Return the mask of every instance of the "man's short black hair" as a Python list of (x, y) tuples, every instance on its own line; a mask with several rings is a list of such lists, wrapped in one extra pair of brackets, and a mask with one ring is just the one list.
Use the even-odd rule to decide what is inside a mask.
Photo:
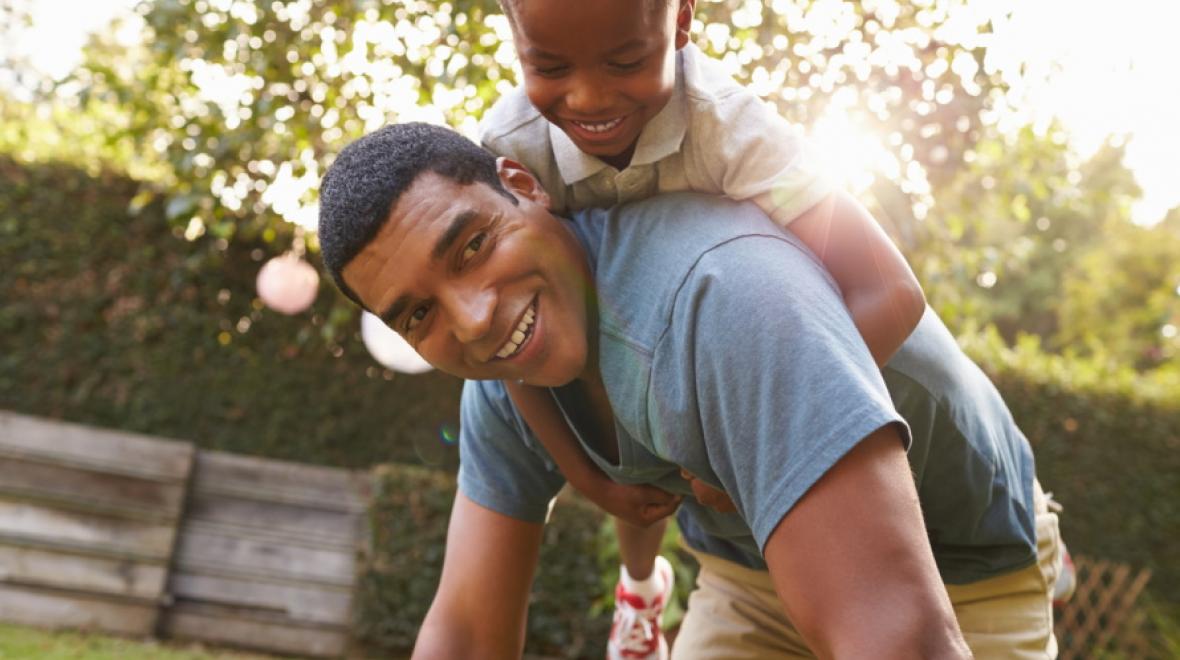
[(423, 123), (406, 123), (386, 126), (354, 142), (342, 150), (321, 181), (318, 235), (325, 266), (341, 291), (359, 305), (364, 306), (356, 295), (343, 281), (342, 270), (378, 233), (398, 200), (420, 174), (429, 171), (451, 179), (462, 185), (478, 182), (485, 183), (517, 204), (516, 199), (500, 184), (494, 155), (450, 129)]

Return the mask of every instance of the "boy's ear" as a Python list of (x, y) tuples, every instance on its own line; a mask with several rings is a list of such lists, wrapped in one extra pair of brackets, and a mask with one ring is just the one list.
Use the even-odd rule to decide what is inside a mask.
[(676, 19), (676, 24), (675, 47), (678, 50), (683, 48), (690, 40), (693, 17), (695, 8), (695, 0), (678, 0), (678, 7)]
[(520, 163), (504, 157), (497, 157), (496, 162), (497, 172), (501, 182), (509, 192), (542, 205), (546, 208), (550, 208), (550, 198), (537, 179)]

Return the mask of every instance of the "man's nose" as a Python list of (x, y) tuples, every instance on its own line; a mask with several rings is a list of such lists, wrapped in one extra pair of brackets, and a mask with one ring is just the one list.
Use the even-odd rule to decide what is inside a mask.
[(493, 289), (473, 287), (457, 291), (449, 302), (454, 335), (460, 342), (468, 343), (480, 340), (491, 331), (498, 297)]
[(605, 110), (609, 110), (611, 93), (608, 84), (597, 76), (585, 74), (572, 77), (567, 90), (565, 103), (569, 110), (586, 117), (591, 117)]

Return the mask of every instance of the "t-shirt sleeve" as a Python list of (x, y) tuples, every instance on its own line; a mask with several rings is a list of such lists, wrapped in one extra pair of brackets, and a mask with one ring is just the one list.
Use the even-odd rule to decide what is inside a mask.
[(801, 214), (831, 194), (836, 189), (829, 167), (819, 151), (806, 138), (801, 130), (781, 117), (773, 107), (747, 90), (734, 90), (716, 101), (695, 100), (693, 114), (695, 151), (700, 167), (709, 171), (712, 184), (730, 199), (754, 202), (780, 226), (786, 226)]
[(762, 550), (775, 527), (812, 485), (855, 445), (877, 429), (896, 422), (908, 446), (908, 430), (892, 404), (882, 378), (840, 298), (835, 285), (814, 257), (794, 238), (761, 235), (734, 239), (707, 252), (697, 263), (677, 295), (670, 328), (688, 328), (688, 334), (670, 332), (665, 339), (683, 346), (667, 355), (690, 366), (678, 389), (691, 390), (699, 418), (692, 423), (700, 432), (685, 431), (682, 441), (703, 443), (711, 475), (696, 475), (719, 483), (735, 503)]
[(522, 420), (514, 413), (506, 391), (498, 381), (467, 381), (464, 385), (461, 402), (459, 447), (460, 451), (459, 488), (462, 493), (478, 504), (508, 516), (530, 522), (544, 523), (550, 501), (564, 484), (564, 479), (542, 449), (532, 441)]

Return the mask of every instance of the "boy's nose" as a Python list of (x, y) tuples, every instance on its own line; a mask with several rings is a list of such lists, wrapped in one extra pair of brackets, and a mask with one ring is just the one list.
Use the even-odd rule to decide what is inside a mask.
[(568, 109), (584, 117), (590, 118), (603, 111), (609, 109), (610, 101), (610, 91), (603, 81), (597, 80), (595, 76), (583, 76), (578, 77), (572, 81), (566, 94), (565, 103)]

